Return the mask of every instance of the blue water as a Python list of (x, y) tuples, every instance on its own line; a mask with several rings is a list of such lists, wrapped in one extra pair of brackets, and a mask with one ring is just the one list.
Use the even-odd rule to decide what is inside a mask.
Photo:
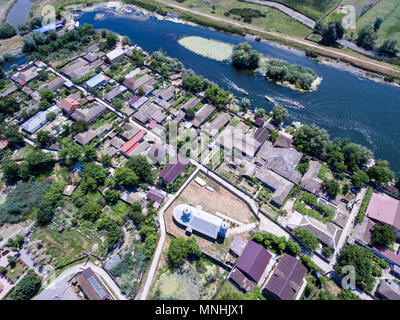
[[(290, 121), (295, 120), (308, 124), (314, 123), (328, 130), (332, 137), (348, 137), (353, 141), (364, 145), (371, 149), (377, 159), (385, 159), (390, 161), (392, 169), (400, 172), (400, 88), (375, 82), (350, 72), (338, 69), (334, 67), (318, 63), (296, 52), (277, 47), (271, 44), (249, 40), (252, 47), (264, 55), (285, 60), (289, 62), (312, 68), (324, 80), (317, 91), (307, 94), (302, 94), (296, 91), (269, 83), (260, 75), (253, 76), (242, 72), (238, 72), (227, 62), (219, 62), (197, 55), (179, 45), (178, 40), (185, 36), (199, 36), (235, 44), (244, 41), (241, 37), (204, 28), (163, 20), (152, 17), (146, 20), (133, 19), (126, 16), (116, 16), (102, 8), (97, 11), (83, 13), (79, 22), (92, 24), (96, 28), (105, 28), (129, 37), (134, 42), (150, 53), (161, 48), (169, 55), (177, 58), (184, 63), (185, 67), (192, 69), (197, 73), (215, 82), (225, 89), (229, 89), (239, 98), (243, 96), (232, 83), (248, 91), (253, 108), (262, 107), (269, 111), (273, 108), (264, 98), (266, 94), (272, 96), (280, 104), (288, 108), (290, 116)], [(303, 110), (297, 109), (291, 104), (295, 99), (307, 107)], [(106, 13), (106, 19), (95, 19), (96, 13)]]
[(11, 70), (11, 69), (14, 64), (19, 66), (23, 64), (27, 63), (27, 55), (23, 54), (23, 55), (18, 56), (15, 60), (9, 63), (4, 64), (3, 68), (2, 66), (3, 71), (7, 72)]
[(33, 0), (35, 1), (27, 0), (17, 0), (13, 5), (6, 18), (6, 21), (13, 25), (17, 29), (18, 25), (25, 24), (31, 7), (36, 3), (40, 1), (41, 0)]

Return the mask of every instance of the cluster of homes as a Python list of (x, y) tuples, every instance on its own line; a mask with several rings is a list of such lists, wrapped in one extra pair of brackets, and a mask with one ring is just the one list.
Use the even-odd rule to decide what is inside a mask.
[(63, 279), (57, 280), (55, 284), (52, 284), (32, 299), (35, 300), (80, 300), (84, 298), (88, 300), (92, 300), (96, 301), (103, 300), (115, 300), (116, 298), (112, 295), (107, 287), (90, 266), (69, 278), (67, 277)]
[(231, 254), (238, 258), (229, 275), (229, 279), (235, 283), (246, 292), (251, 292), (255, 286), (259, 286), (266, 295), (274, 299), (287, 300), (294, 300), (299, 299), (306, 285), (305, 277), (307, 273), (307, 268), (296, 258), (287, 254), (277, 257), (273, 257), (273, 255), (261, 245), (251, 240), (249, 242), (240, 236), (236, 236), (231, 244), (230, 249)]
[(350, 238), (350, 242), (354, 242), (369, 249), (377, 255), (386, 260), (391, 266), (391, 272), (395, 281), (380, 281), (375, 294), (385, 299), (394, 300), (400, 300), (400, 286), (398, 282), (400, 279), (400, 247), (395, 243), (394, 250), (381, 246), (374, 245), (371, 240), (372, 232), (375, 224), (378, 223), (391, 226), (395, 229), (397, 238), (400, 239), (400, 201), (390, 196), (383, 193), (378, 193), (374, 192), (367, 207), (365, 217), (361, 223), (356, 225), (353, 235)]

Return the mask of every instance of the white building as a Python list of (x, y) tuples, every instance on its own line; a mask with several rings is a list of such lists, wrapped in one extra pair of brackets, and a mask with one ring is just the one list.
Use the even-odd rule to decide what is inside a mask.
[(203, 211), (201, 206), (196, 206), (196, 208), (189, 205), (184, 204), (180, 204), (174, 208), (173, 212), (173, 216), (176, 222), (186, 228), (186, 232), (190, 234), (193, 232), (197, 232), (206, 236), (214, 240), (218, 238), (219, 236), (223, 238), (226, 236), (228, 229), (228, 224), (218, 217)]

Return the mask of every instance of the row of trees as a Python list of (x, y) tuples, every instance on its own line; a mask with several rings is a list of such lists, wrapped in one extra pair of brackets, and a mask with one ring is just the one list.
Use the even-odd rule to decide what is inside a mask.
[(325, 22), (321, 20), (317, 21), (316, 26), (315, 24), (314, 30), (322, 36), (322, 43), (328, 45), (335, 45), (337, 41), (338, 40), (342, 39), (345, 32), (345, 30), (343, 26), (342, 25), (342, 21), (338, 19), (337, 20), (333, 20), (328, 23), (325, 23)]

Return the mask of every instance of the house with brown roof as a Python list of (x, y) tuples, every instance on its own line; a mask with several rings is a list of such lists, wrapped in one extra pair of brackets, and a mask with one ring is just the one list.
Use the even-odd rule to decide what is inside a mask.
[(66, 81), (62, 78), (60, 77), (56, 77), (56, 78), (50, 81), (44, 85), (44, 88), (46, 88), (53, 92), (63, 87), (63, 86)]
[(139, 77), (137, 76), (129, 78), (127, 78), (123, 81), (123, 85), (134, 92), (142, 86), (153, 79), (154, 80), (150, 75), (146, 74), (144, 75)]
[(75, 99), (71, 97), (65, 97), (61, 102), (61, 108), (66, 112), (69, 114), (73, 113), (76, 109), (80, 107), (80, 103)]
[(267, 282), (263, 289), (267, 294), (276, 299), (285, 300), (296, 300), (296, 297), (302, 293), (298, 291), (303, 287), (303, 282), (304, 278), (307, 273), (307, 269), (299, 260), (294, 257), (287, 254), (284, 254), (281, 258), (275, 269), (273, 273)]
[(253, 289), (260, 281), (272, 257), (271, 253), (269, 253), (263, 246), (251, 240), (247, 242), (247, 243), (241, 254), (234, 267), (229, 275), (229, 279), (230, 279), (236, 283), (243, 289), (246, 291), (252, 291)]
[(102, 115), (107, 109), (103, 104), (95, 103), (91, 106), (91, 107), (83, 109), (79, 108), (74, 111), (71, 115), (72, 118), (77, 121), (82, 120), (87, 121), (85, 122), (91, 123)]
[(114, 299), (110, 292), (99, 278), (90, 267), (79, 274), (76, 279), (80, 288), (85, 296), (89, 300), (114, 300)]

